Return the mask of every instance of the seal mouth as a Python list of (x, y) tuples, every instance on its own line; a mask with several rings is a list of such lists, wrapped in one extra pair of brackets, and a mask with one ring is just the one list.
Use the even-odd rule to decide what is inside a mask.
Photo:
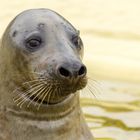
[[(32, 101), (33, 100), (34, 102), (36, 102), (39, 104), (42, 102), (42, 104), (44, 104), (44, 105), (53, 105), (58, 103), (49, 103), (50, 102), (44, 101), (42, 102), (42, 100), (36, 97), (36, 99), (35, 96), (29, 97), (30, 100)], [(35, 99), (34, 99), (35, 98)]]
[(22, 85), (18, 88), (15, 90), (17, 94), (14, 98), (14, 102), (21, 108), (24, 106), (27, 107), (31, 107), (29, 106), (33, 105), (39, 109), (41, 105), (54, 105), (59, 103), (66, 99), (70, 94), (75, 94), (76, 92), (77, 91), (82, 89), (86, 86), (87, 82), (87, 78), (85, 77), (82, 78), (74, 82), (70, 82), (62, 81), (57, 79), (45, 78), (40, 78), (32, 80), (22, 83)]

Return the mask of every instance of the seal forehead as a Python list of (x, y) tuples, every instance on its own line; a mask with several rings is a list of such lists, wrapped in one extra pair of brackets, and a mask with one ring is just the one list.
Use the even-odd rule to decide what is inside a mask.
[[(26, 44), (29, 40), (34, 39), (41, 40), (42, 44), (42, 46), (47, 46), (44, 48), (47, 48), (49, 46), (54, 46), (57, 44), (61, 44), (61, 46), (63, 46), (69, 43), (69, 44), (73, 45), (71, 41), (71, 40), (73, 37), (73, 36), (78, 34), (78, 31), (64, 18), (62, 16), (51, 10), (45, 9), (31, 9), (33, 10), (28, 10), (21, 13), (11, 22), (8, 28), (8, 33), (10, 37), (11, 41), (11, 46), (13, 46), (17, 48), (22, 48), (21, 50), (27, 51)], [(65, 40), (65, 44), (64, 42), (63, 40)]]
[(13, 22), (11, 26), (11, 33), (15, 35), (16, 35), (18, 29), (19, 30), (24, 31), (26, 27), (27, 28), (30, 30), (33, 30), (37, 27), (35, 26), (42, 25), (48, 25), (50, 24), (51, 26), (55, 24), (55, 25), (65, 27), (66, 29), (66, 27), (70, 30), (74, 32), (77, 30), (65, 19), (61, 16), (55, 12), (51, 10), (47, 9), (30, 9), (32, 10), (28, 10), (23, 12), (16, 17)]

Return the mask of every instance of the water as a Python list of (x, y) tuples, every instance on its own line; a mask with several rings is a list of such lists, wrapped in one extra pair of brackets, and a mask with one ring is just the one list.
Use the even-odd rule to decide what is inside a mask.
[[(81, 36), (85, 46), (85, 54), (84, 61), (88, 67), (89, 75), (89, 82), (88, 87), (81, 92), (81, 104), (83, 108), (84, 113), (89, 126), (94, 135), (97, 140), (140, 140), (140, 70), (140, 17), (139, 19), (140, 11), (140, 7), (139, 9), (140, 1), (138, 0), (85, 0), (36, 0), (17, 0), (11, 1), (7, 0), (1, 1), (0, 8), (0, 34), (1, 36), (5, 28), (10, 21), (12, 19), (20, 12), (26, 9), (36, 8), (41, 7), (45, 7), (56, 11), (68, 19), (75, 27), (81, 31)], [(94, 95), (90, 92), (92, 91)], [(93, 81), (96, 80), (97, 82)]]
[(112, 81), (99, 81), (100, 85), (96, 84), (96, 88), (90, 87), (94, 93), (96, 97), (93, 97), (93, 96), (88, 89), (89, 88), (85, 89), (82, 94), (88, 94), (83, 96), (85, 97), (81, 99), (81, 104), (83, 108), (87, 122), (88, 122), (91, 129), (97, 140), (140, 140), (140, 89), (139, 85), (136, 84)]

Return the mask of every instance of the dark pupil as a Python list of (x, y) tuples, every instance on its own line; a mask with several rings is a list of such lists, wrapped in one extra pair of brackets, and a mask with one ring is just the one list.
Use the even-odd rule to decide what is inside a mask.
[(40, 45), (40, 41), (36, 39), (33, 39), (28, 42), (31, 47), (36, 47)]
[(73, 41), (76, 46), (79, 46), (79, 37), (75, 37)]

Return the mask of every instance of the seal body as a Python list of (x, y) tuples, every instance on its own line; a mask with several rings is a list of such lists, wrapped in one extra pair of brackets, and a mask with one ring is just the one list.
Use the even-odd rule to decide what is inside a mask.
[(83, 51), (83, 45), (79, 35), (79, 32), (65, 19), (54, 11), (47, 9), (31, 9), (23, 12), (16, 17), (9, 25), (5, 31), (1, 41), (0, 56), (0, 79), (1, 77), (0, 86), (0, 140), (94, 140), (85, 121), (80, 107), (79, 98), (79, 90), (84, 88), (87, 84), (86, 71), (86, 66), (82, 63)]

